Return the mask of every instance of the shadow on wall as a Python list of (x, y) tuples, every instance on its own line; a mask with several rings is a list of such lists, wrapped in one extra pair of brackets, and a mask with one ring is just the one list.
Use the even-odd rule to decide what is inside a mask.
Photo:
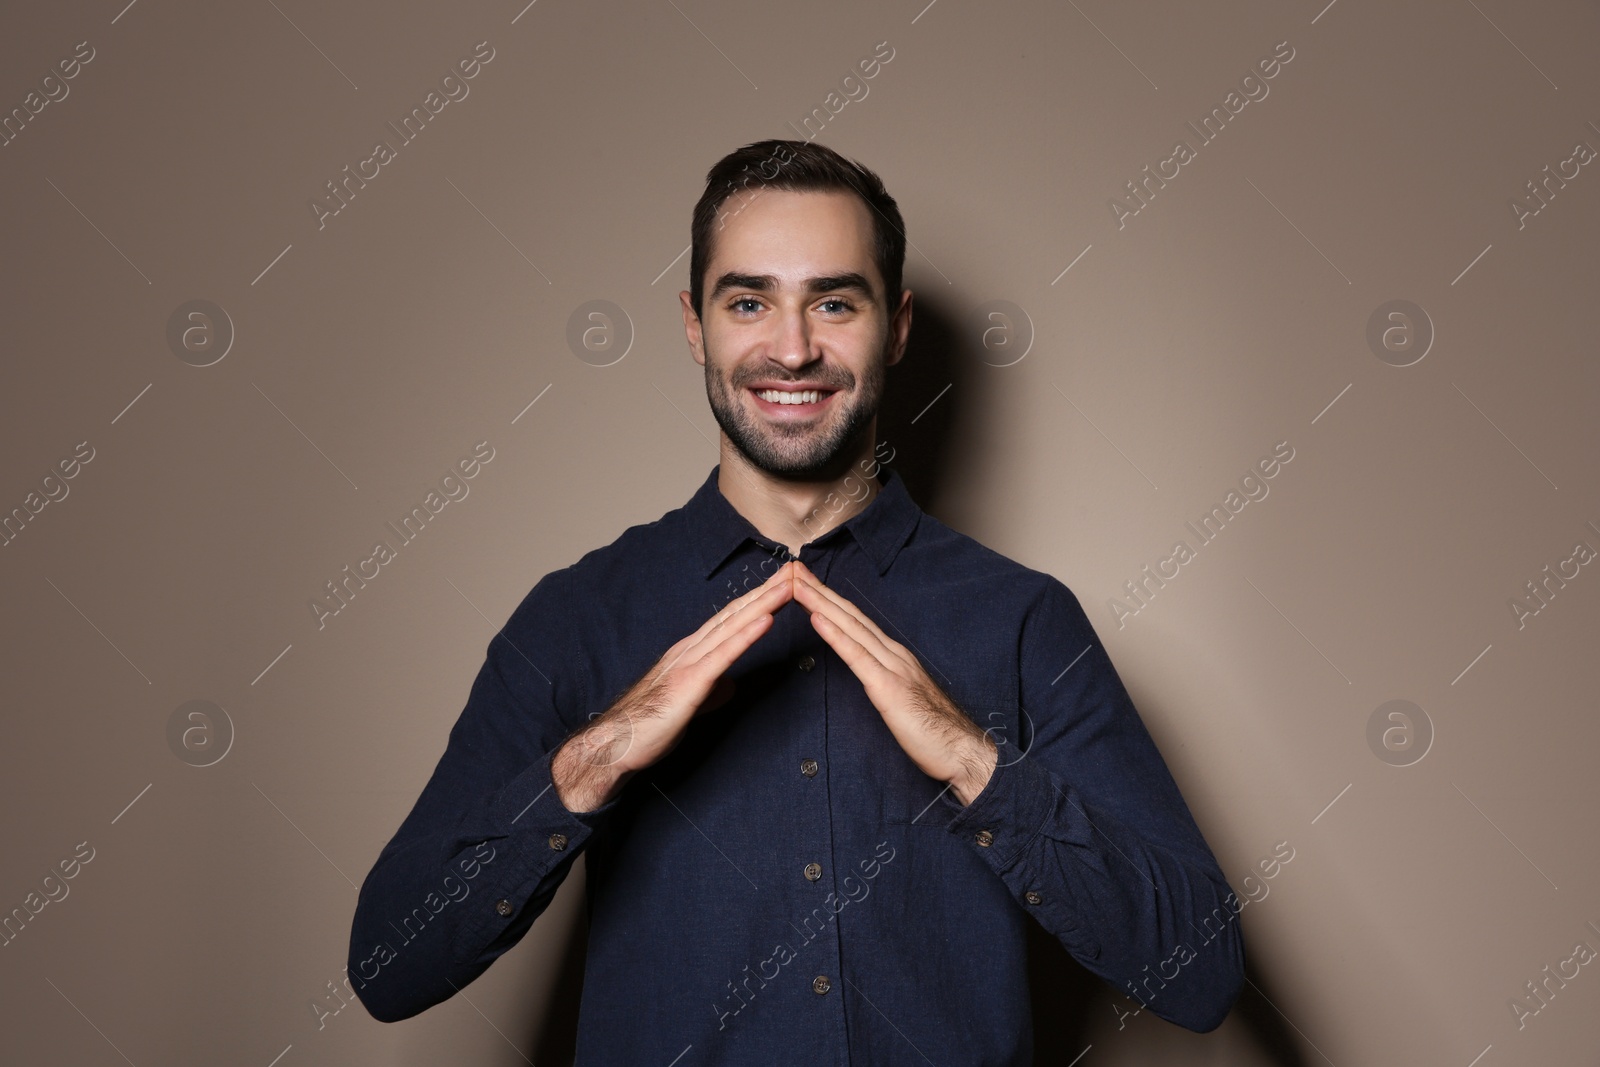
[(964, 425), (962, 414), (973, 409), (973, 390), (981, 385), (982, 360), (967, 349), (958, 322), (936, 303), (924, 299), (919, 288), (914, 301), (912, 330), (905, 355), (897, 365), (890, 367), (876, 431), (878, 442), (886, 442), (896, 450), (890, 465), (899, 472), (912, 498), (932, 515), (930, 503), (941, 498), (954, 449), (970, 434), (980, 434), (980, 428)]
[[(890, 369), (876, 437), (896, 449), (890, 464), (900, 473), (912, 498), (932, 514), (929, 502), (939, 500), (950, 458), (969, 442), (981, 439), (984, 429), (963, 416), (983, 407), (974, 403), (986, 369), (977, 337), (965, 335), (959, 316), (924, 297), (919, 287), (906, 358)], [(1117, 998), (1110, 986), (1080, 966), (1055, 939), (1035, 923), (1030, 923), (1028, 950), (1036, 1065), (1071, 1064), (1093, 1038), (1117, 1018)], [(587, 892), (580, 919), (568, 937), (550, 997), (531, 1029), (534, 1063), (570, 1067), (575, 1058), (577, 1023), (586, 954)], [(1222, 1030), (1244, 1031), (1258, 1062), (1280, 1067), (1306, 1067), (1293, 1035), (1267, 999), (1266, 982), (1247, 961), (1248, 984)], [(1151, 1028), (1180, 1029), (1148, 1016), (1137, 1027), (1148, 1034)], [(1189, 1043), (1211, 1041), (1221, 1036), (1183, 1033)], [(1148, 1051), (1148, 1039), (1137, 1042)]]

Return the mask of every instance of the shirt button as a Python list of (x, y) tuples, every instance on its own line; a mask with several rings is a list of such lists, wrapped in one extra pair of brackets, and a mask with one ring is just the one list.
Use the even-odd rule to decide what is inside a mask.
[(813, 979), (812, 986), (815, 993), (824, 994), (831, 988), (831, 984), (826, 975), (818, 975)]
[(804, 869), (804, 875), (808, 880), (817, 881), (821, 876), (822, 870), (820, 864), (813, 862), (806, 865)]
[(817, 774), (819, 765), (815, 759), (805, 758), (800, 763), (800, 771), (804, 776), (813, 777)]
[(1030, 904), (1038, 904), (1043, 900), (1039, 893), (1030, 890), (1025, 893), (1025, 899)]
[(554, 850), (564, 850), (568, 842), (567, 837), (563, 834), (558, 832), (550, 835), (548, 842), (550, 848)]
[(811, 655), (807, 654), (800, 657), (798, 664), (799, 668), (803, 671), (811, 671), (815, 665), (815, 660)]
[(986, 847), (991, 846), (993, 839), (993, 835), (989, 830), (985, 829), (977, 832), (975, 838), (978, 845)]
[(513, 905), (506, 899), (501, 899), (495, 904), (495, 909), (498, 914), (503, 917), (509, 916), (513, 913), (514, 909)]

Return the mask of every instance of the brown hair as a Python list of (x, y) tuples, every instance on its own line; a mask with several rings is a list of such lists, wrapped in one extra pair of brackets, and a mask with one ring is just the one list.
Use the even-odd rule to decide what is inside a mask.
[(708, 171), (706, 187), (694, 209), (691, 228), (690, 296), (697, 317), (702, 314), (703, 281), (712, 253), (713, 235), (738, 208), (720, 210), (725, 202), (746, 186), (794, 191), (840, 190), (856, 193), (872, 210), (875, 239), (874, 259), (885, 286), (886, 309), (892, 314), (900, 296), (906, 243), (903, 221), (896, 202), (874, 172), (822, 145), (807, 141), (772, 139), (748, 144), (722, 158)]

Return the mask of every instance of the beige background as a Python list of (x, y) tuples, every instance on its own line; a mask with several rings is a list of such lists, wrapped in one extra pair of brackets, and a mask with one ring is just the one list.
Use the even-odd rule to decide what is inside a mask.
[[(1588, 966), (1521, 1029), (1507, 1002), (1582, 939), (1600, 949), (1600, 867), (1595, 851), (1598, 568), (1587, 565), (1521, 629), (1508, 601), (1582, 542), (1600, 549), (1593, 309), (1600, 175), (1590, 163), (1521, 228), (1509, 201), (1582, 142), (1600, 147), (1595, 4), (1429, 3), (1017, 4), (455, 3), (111, 3), (14, 4), (0, 16), (0, 107), (9, 112), (82, 40), (95, 56), (0, 154), (4, 288), (0, 509), (14, 509), (84, 440), (95, 455), (0, 553), (6, 632), (0, 909), (15, 909), (81, 841), (94, 857), (0, 954), (0, 1061), (19, 1064), (559, 1064), (571, 1042), (582, 864), (526, 939), (462, 995), (402, 1024), (383, 1026), (354, 1006), (319, 1021), (312, 1003), (342, 971), (356, 886), (427, 780), (493, 632), (541, 575), (684, 502), (715, 462), (716, 427), (680, 330), (690, 210), (712, 161), (745, 142), (792, 132), (882, 40), (894, 56), (816, 138), (880, 172), (907, 218), (917, 322), (881, 428), (923, 507), (997, 550), (1063, 579), (1083, 602), (1235, 886), (1282, 841), (1296, 856), (1243, 913), (1253, 985), (1219, 1031), (1194, 1036), (1145, 1014), (1120, 1031), (1110, 989), (1041, 950), (1039, 1063), (1593, 1065), (1600, 1055), (1600, 969)], [(483, 439), (497, 452), (460, 500), (321, 631), (307, 603)], [(1125, 627), (1107, 604), (1282, 440), (1294, 460)], [(484, 40), (495, 58), (321, 230), (309, 202)], [(1368, 348), (1367, 319), (1394, 298), (1421, 305), (1437, 334), (1421, 361), (1397, 368)], [(223, 307), (236, 334), (225, 359), (196, 368), (168, 346), (167, 319), (193, 298)], [(1394, 767), (1367, 744), (1367, 719), (1392, 698), (1419, 704), (1435, 736), (1420, 762)], [(194, 699), (223, 707), (235, 736), (221, 760), (196, 768), (167, 739), (174, 710)], [(596, 298), (624, 309), (633, 338), (623, 359), (568, 348), (568, 317)], [(1210, 145), (1188, 131), (1283, 40), (1295, 55)], [(1183, 137), (1198, 156), (1120, 229), (1108, 202)], [(995, 299), (1025, 312), (988, 341), (980, 312)]]

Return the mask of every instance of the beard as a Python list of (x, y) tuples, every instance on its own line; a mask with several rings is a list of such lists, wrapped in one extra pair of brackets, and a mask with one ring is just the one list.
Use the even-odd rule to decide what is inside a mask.
[[(767, 366), (739, 367), (724, 376), (707, 345), (704, 368), (708, 400), (717, 422), (737, 451), (753, 466), (774, 476), (806, 480), (823, 480), (835, 477), (851, 464), (880, 407), (886, 376), (887, 343), (859, 381), (848, 371), (819, 368), (796, 378)], [(824, 415), (808, 424), (768, 422), (750, 405), (748, 383), (762, 379), (813, 382), (836, 390)]]

